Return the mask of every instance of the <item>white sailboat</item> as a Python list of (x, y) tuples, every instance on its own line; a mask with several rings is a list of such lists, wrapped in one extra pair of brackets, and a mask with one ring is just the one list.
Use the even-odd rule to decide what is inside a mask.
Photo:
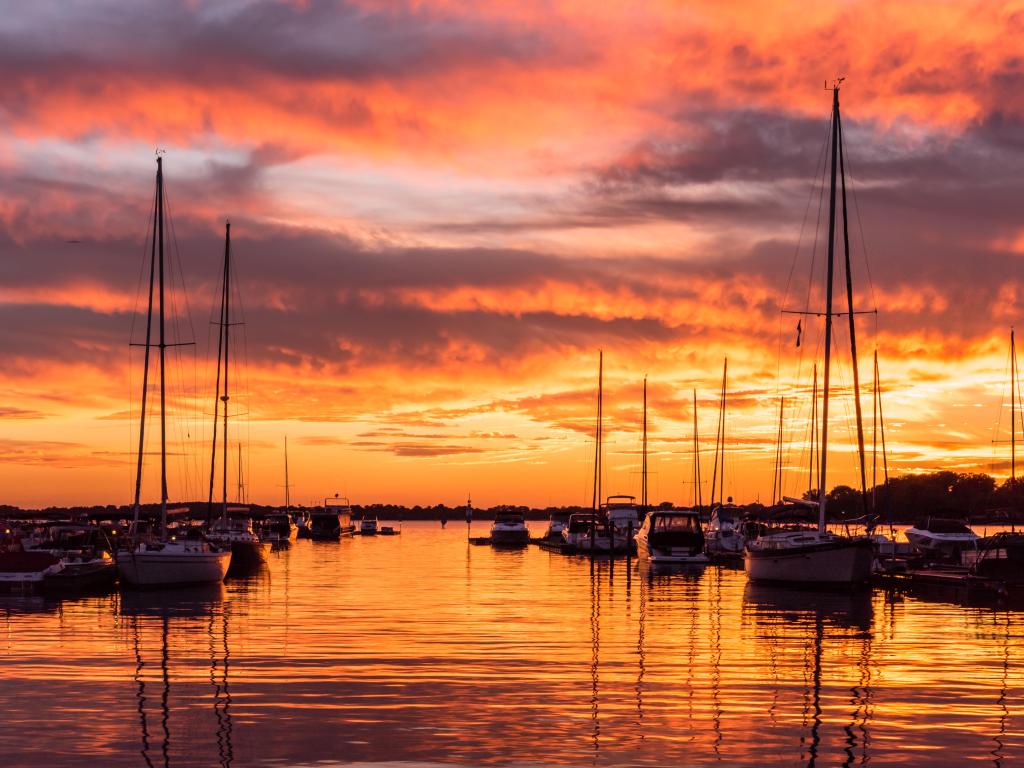
[(844, 536), (828, 531), (826, 525), (827, 450), (833, 310), (834, 254), (836, 236), (837, 164), (842, 182), (842, 207), (846, 264), (847, 310), (850, 326), (851, 355), (862, 482), (864, 486), (864, 449), (857, 366), (852, 280), (849, 264), (844, 159), (839, 101), (839, 80), (833, 85), (829, 227), (825, 320), (823, 402), (821, 436), (821, 469), (819, 481), (818, 520), (817, 530), (805, 530), (768, 532), (747, 543), (745, 558), (745, 570), (750, 581), (843, 585), (862, 583), (869, 579), (873, 563), (873, 544), (869, 538)]
[(231, 566), (234, 572), (258, 566), (266, 561), (271, 545), (262, 541), (254, 528), (249, 508), (245, 505), (241, 444), (238, 444), (238, 506), (229, 507), (227, 486), (228, 474), (229, 381), (230, 375), (231, 328), (239, 323), (232, 321), (231, 306), (231, 224), (227, 221), (225, 229), (225, 243), (220, 311), (215, 401), (209, 482), (208, 510), (212, 512), (214, 479), (216, 467), (219, 407), (223, 404), (222, 422), (220, 426), (222, 441), (222, 488), (221, 515), (209, 525), (208, 537), (221, 548), (230, 550), (232, 554)]
[[(137, 586), (169, 586), (220, 582), (226, 577), (231, 558), (231, 551), (221, 551), (203, 539), (182, 539), (168, 535), (167, 522), (168, 487), (167, 482), (165, 356), (168, 345), (165, 334), (164, 227), (164, 204), (162, 158), (157, 156), (155, 220), (150, 261), (149, 286), (139, 442), (134, 501), (132, 548), (118, 553), (118, 568), (122, 581)], [(153, 347), (157, 347), (160, 372), (160, 449), (161, 471), (161, 513), (159, 535), (153, 540), (139, 540), (140, 501), (143, 463), (150, 354)], [(154, 289), (158, 276), (158, 343), (152, 343), (154, 311)]]

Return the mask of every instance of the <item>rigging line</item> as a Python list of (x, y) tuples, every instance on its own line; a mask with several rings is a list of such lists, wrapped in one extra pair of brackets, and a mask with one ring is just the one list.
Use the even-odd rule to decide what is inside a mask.
[[(809, 192), (801, 225), (783, 296), (781, 307), (785, 307), (788, 303), (789, 293), (791, 288), (796, 267), (799, 260), (800, 249), (803, 241), (811, 205), (814, 199), (814, 187), (813, 183)], [(776, 379), (777, 383), (776, 396), (778, 394), (781, 383), (781, 353), (784, 333), (782, 319), (780, 315), (779, 328), (779, 354)], [(816, 171), (815, 178), (821, 178), (817, 172), (817, 168), (823, 166), (825, 154), (828, 143), (828, 132), (824, 140), (816, 165)], [(820, 192), (819, 194), (819, 216), (820, 214)], [(813, 262), (813, 246), (812, 248), (812, 264)]]

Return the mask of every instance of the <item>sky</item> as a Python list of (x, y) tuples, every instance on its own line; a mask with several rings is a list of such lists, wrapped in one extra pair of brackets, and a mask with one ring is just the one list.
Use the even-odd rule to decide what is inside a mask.
[[(282, 502), (287, 436), (292, 501), (305, 504), (341, 492), (355, 503), (456, 504), (590, 504), (599, 352), (604, 353), (605, 493), (639, 493), (643, 378), (647, 376), (651, 499), (692, 502), (694, 391), (705, 502), (710, 489), (723, 363), (728, 358), (724, 493), (741, 501), (770, 501), (783, 396), (783, 491), (806, 490), (812, 366), (822, 358), (821, 318), (805, 316), (798, 348), (793, 310), (821, 311), (827, 201), (821, 209), (832, 83), (839, 76), (849, 193), (851, 262), (868, 452), (872, 444), (872, 353), (878, 350), (888, 467), (892, 474), (937, 470), (1009, 472), (1009, 331), (1020, 316), (1024, 156), (1024, 60), (1014, 42), (1024, 33), (1024, 2), (649, 2), (269, 2), (40, 2), (0, 7), (0, 273), (0, 502), (29, 506), (131, 502), (141, 381), (142, 276), (154, 194), (155, 150), (162, 150), (173, 231), (173, 338), (195, 346), (175, 348), (169, 364), (169, 482), (171, 499), (206, 498), (214, 391), (210, 345), (226, 219), (231, 219), (237, 314), (231, 436), (250, 500)], [(828, 485), (858, 482), (847, 319), (836, 320)], [(159, 498), (155, 420), (146, 443), (143, 501)], [(836, 296), (846, 311), (840, 261)], [(236, 489), (238, 460), (231, 459), (228, 482)]]

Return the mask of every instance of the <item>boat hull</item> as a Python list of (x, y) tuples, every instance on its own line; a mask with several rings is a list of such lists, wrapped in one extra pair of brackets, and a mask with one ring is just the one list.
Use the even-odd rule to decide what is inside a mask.
[(267, 562), (271, 547), (270, 543), (254, 541), (232, 541), (231, 546), (231, 560), (229, 570), (233, 572), (257, 568)]
[(529, 530), (491, 530), (490, 539), (492, 546), (501, 547), (526, 547), (529, 543)]
[(648, 559), (652, 563), (663, 564), (689, 564), (700, 565), (709, 563), (709, 557), (702, 551), (693, 551), (689, 548), (681, 548), (671, 547), (663, 548), (651, 546), (649, 541), (646, 537), (636, 536), (637, 556)]
[(166, 552), (158, 551), (145, 551), (121, 552), (118, 558), (118, 572), (123, 581), (134, 586), (145, 587), (156, 587), (215, 583), (223, 581), (227, 574), (232, 556), (231, 551), (196, 551)]
[(873, 564), (873, 545), (869, 539), (853, 539), (798, 547), (756, 550), (748, 549), (744, 559), (745, 570), (749, 579), (754, 582), (765, 583), (848, 585), (865, 583), (870, 578)]

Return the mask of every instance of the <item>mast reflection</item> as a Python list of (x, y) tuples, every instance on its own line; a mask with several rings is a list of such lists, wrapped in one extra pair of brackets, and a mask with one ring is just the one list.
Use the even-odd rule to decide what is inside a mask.
[[(214, 714), (217, 721), (216, 738), (221, 766), (230, 766), (234, 760), (228, 679), (229, 663), (228, 614), (221, 606), (224, 595), (223, 584), (158, 592), (125, 591), (121, 597), (121, 613), (130, 619), (135, 665), (133, 677), (140, 733), (140, 754), (146, 766), (154, 768), (153, 741), (150, 708), (151, 696), (147, 696), (147, 682), (144, 639), (146, 626), (155, 624), (146, 620), (158, 620), (160, 638), (159, 673), (160, 743), (158, 760), (167, 768), (172, 765), (172, 708), (177, 712), (188, 708), (172, 707), (172, 661), (170, 637), (172, 624), (204, 616), (209, 618), (206, 629), (208, 640), (210, 679), (214, 687), (213, 704)], [(218, 646), (214, 624), (219, 609), (222, 625)], [(200, 752), (200, 745), (191, 742), (187, 746), (190, 758)]]

